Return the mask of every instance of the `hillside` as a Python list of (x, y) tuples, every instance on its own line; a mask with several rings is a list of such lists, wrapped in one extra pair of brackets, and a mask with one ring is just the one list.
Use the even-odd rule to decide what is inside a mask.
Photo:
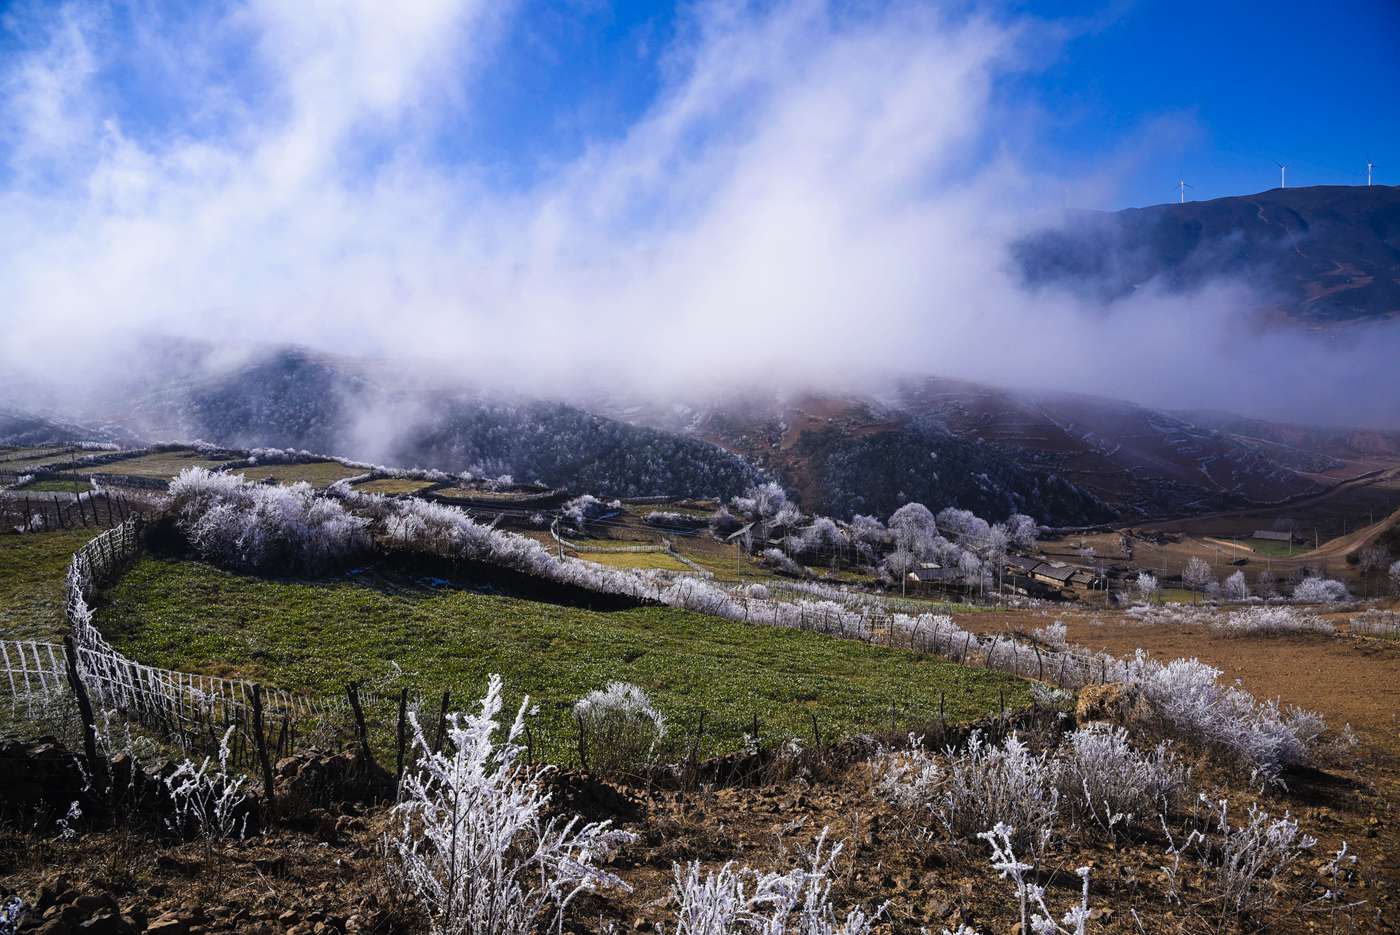
[(1074, 212), (1061, 225), (1025, 237), (1014, 246), (1013, 255), (1027, 281), (1034, 285), (1058, 285), (1103, 299), (1119, 298), (1152, 281), (1172, 291), (1189, 289), (1222, 275), (1251, 283), (1271, 299), (1271, 308), (1312, 325), (1388, 318), (1400, 311), (1400, 186), (1320, 186), (1271, 190), (1257, 194), (1110, 212)]
[(745, 461), (713, 445), (596, 415), (565, 403), (533, 399), (518, 400), (388, 383), (385, 372), (362, 362), (284, 348), (228, 373), (199, 379), (175, 381), (153, 388), (133, 406), (135, 423), (150, 437), (198, 438), (223, 445), (301, 448), (358, 458), (535, 481), (613, 496), (645, 496), (683, 491), (729, 496), (752, 484), (757, 474)]

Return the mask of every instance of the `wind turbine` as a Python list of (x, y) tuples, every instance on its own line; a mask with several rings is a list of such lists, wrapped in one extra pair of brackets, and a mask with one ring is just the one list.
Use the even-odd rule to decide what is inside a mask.
[(1371, 187), (1372, 183), (1374, 164), (1368, 157), (1366, 164), (1367, 178), (1367, 187)]
[(1281, 171), (1281, 188), (1286, 189), (1286, 173), (1287, 165), (1276, 161), (1276, 163), (1279, 167)]
[(1185, 182), (1181, 179), (1176, 187), (1179, 191), (1179, 203), (1184, 205), (1185, 197), (1185, 190), (1188, 188), (1193, 188), (1195, 187)]

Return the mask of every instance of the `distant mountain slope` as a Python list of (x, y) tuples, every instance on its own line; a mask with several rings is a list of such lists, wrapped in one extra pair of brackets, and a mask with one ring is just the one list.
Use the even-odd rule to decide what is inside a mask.
[(242, 447), (293, 447), (364, 459), (497, 476), (501, 475), (610, 496), (685, 494), (734, 495), (753, 483), (759, 474), (740, 457), (704, 441), (609, 419), (560, 402), (485, 399), (467, 394), (385, 388), (352, 362), (296, 350), (282, 350), (229, 373), (204, 379), (173, 382), (153, 390), (135, 405), (134, 415), (152, 437), (193, 438)]
[(1400, 186), (1322, 186), (1271, 190), (1252, 195), (1108, 212), (1075, 212), (1060, 226), (1038, 232), (1015, 243), (1012, 252), (1026, 280), (1033, 285), (1061, 285), (1105, 299), (1120, 297), (1153, 280), (1171, 290), (1185, 289), (1220, 275), (1246, 278), (1276, 297), (1278, 309), (1295, 318), (1315, 323), (1385, 318), (1400, 313)]
[(1327, 483), (1311, 475), (1342, 468), (1345, 463), (1319, 447), (1266, 444), (1261, 434), (1247, 439), (1183, 417), (1123, 402), (1074, 394), (1018, 392), (962, 381), (931, 378), (907, 383), (881, 398), (808, 395), (792, 399), (747, 397), (691, 408), (631, 409), (628, 417), (698, 435), (748, 457), (796, 489), (809, 509), (837, 514), (869, 511), (883, 516), (910, 499), (938, 508), (954, 504), (994, 518), (1021, 509), (1052, 525), (1070, 526), (1217, 510), (1235, 506), (1276, 502), (1319, 492)]
[[(904, 387), (900, 404), (939, 419), (953, 433), (999, 447), (1022, 464), (1053, 472), (1102, 498), (1124, 516), (1152, 516), (1218, 509), (1237, 504), (1275, 502), (1321, 490), (1319, 482), (1303, 476), (1294, 466), (1216, 429), (1130, 403), (1075, 394), (1017, 392), (958, 381), (932, 379)], [(1307, 470), (1323, 471), (1341, 462), (1314, 451)]]
[(113, 444), (130, 444), (135, 440), (132, 434), (117, 426), (77, 423), (0, 406), (0, 444), (22, 446), (55, 443), (99, 442)]

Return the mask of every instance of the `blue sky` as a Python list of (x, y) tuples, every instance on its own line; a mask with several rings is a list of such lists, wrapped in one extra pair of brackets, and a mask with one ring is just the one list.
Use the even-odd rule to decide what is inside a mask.
[(1176, 125), (1162, 134), (1163, 152), (1141, 155), (1124, 177), (1119, 205), (1141, 205), (1170, 199), (1179, 177), (1196, 186), (1187, 197), (1207, 198), (1262, 190), (1278, 185), (1277, 161), (1289, 164), (1288, 185), (1362, 184), (1367, 156), (1380, 166), (1376, 179), (1400, 184), (1400, 4), (1383, 0), (1333, 0), (1329, 2), (1139, 2), (1110, 7), (1095, 3), (1027, 3), (1021, 9), (1045, 17), (1076, 14), (1099, 21), (1066, 44), (1062, 55), (1027, 84), (1053, 115), (1045, 143), (1063, 165), (1089, 164), (1124, 145), (1126, 136), (1158, 119)]
[[(1127, 207), (1174, 200), (1178, 178), (1189, 182), (1188, 199), (1262, 191), (1279, 183), (1278, 161), (1289, 164), (1289, 185), (1361, 183), (1367, 157), (1378, 165), (1376, 180), (1400, 183), (1400, 3), (1354, 0), (1327, 3), (1139, 2), (1015, 2), (979, 7), (996, 15), (1037, 21), (1031, 29), (1063, 40), (1034, 45), (1044, 57), (1002, 82), (1008, 101), (1036, 110), (1034, 139), (1013, 127), (1002, 142), (1056, 175), (1106, 174), (1112, 183), (1095, 189), (1089, 207)], [(651, 103), (657, 91), (661, 58), (683, 15), (672, 4), (636, 2), (569, 4), (532, 2), (509, 32), (489, 78), (501, 92), (481, 115), (484, 153), (503, 174), (526, 176), (534, 163), (576, 153), (592, 135), (620, 132)]]

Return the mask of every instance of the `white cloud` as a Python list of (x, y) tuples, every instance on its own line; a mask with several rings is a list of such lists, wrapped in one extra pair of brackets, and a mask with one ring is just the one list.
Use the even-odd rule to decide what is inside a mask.
[[(1108, 316), (1063, 297), (1024, 294), (1006, 268), (1004, 245), (1036, 215), (1035, 180), (998, 149), (998, 81), (1028, 64), (1019, 24), (898, 4), (855, 14), (800, 0), (760, 13), (734, 2), (702, 5), (683, 21), (654, 104), (622, 134), (594, 144), (526, 190), (494, 190), (471, 159), (472, 103), (486, 93), (506, 7), (483, 0), (440, 0), (411, 4), (249, 1), (186, 32), (147, 37), (172, 47), (170, 62), (213, 60), (236, 49), (247, 72), (234, 87), (218, 68), (191, 68), (183, 94), (221, 111), (162, 134), (129, 132), (93, 86), (95, 70), (118, 37), (107, 18), (70, 14), (6, 76), (14, 94), (6, 119), (20, 130), (8, 182), (0, 187), (0, 306), (8, 320), (0, 364), (35, 381), (53, 375), (40, 349), (58, 347), (93, 374), (127, 336), (159, 331), (216, 340), (295, 341), (323, 349), (432, 359), (447, 371), (559, 389), (580, 378), (655, 391), (761, 379), (858, 381), (895, 370), (1058, 385), (1159, 402), (1194, 404), (1250, 385), (1251, 346), (1286, 370), (1330, 365), (1288, 338), (1215, 340), (1224, 317), (1250, 299), (1222, 288), (1185, 302), (1147, 295)], [(32, 181), (54, 149), (87, 154), (64, 168), (60, 186)], [(459, 127), (461, 160), (445, 165), (432, 146), (443, 127)], [(1198, 361), (1200, 380), (1181, 378)]]

